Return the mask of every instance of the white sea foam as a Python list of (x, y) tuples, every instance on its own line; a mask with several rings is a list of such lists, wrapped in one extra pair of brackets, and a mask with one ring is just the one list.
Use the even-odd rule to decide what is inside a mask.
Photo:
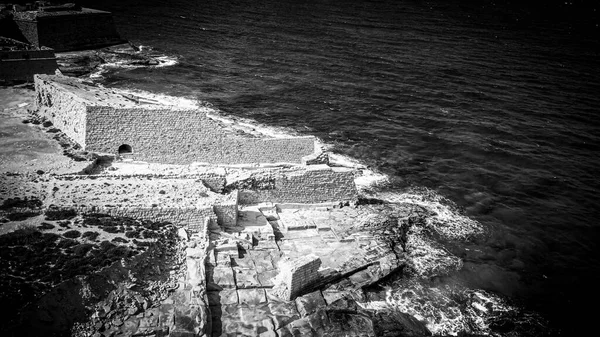
[[(387, 291), (386, 301), (389, 307), (411, 315), (420, 320), (425, 322), (429, 330), (435, 335), (457, 335), (461, 332), (486, 335), (495, 335), (490, 328), (490, 321), (502, 314), (517, 309), (496, 295), (480, 290), (450, 288), (449, 286), (433, 287), (428, 287), (416, 282), (411, 282), (396, 289)], [(377, 307), (384, 307), (379, 303)], [(368, 303), (363, 306), (369, 307)]]
[(210, 118), (217, 120), (225, 124), (233, 127), (237, 127), (248, 132), (257, 133), (266, 137), (279, 138), (286, 138), (299, 136), (298, 132), (288, 128), (269, 126), (261, 124), (251, 119), (224, 115), (220, 111), (211, 108), (209, 115)]
[(160, 63), (160, 64), (151, 66), (152, 67), (158, 67), (156, 68), (162, 67), (173, 66), (179, 63), (178, 59), (176, 57), (170, 56), (161, 56), (153, 58)]
[(130, 60), (126, 59), (124, 60), (104, 63), (99, 65), (94, 72), (92, 72), (89, 76), (91, 79), (100, 80), (104, 78), (104, 74), (111, 70), (118, 69), (134, 69), (147, 67), (154, 68), (160, 68), (175, 65), (179, 63), (178, 59), (174, 56), (161, 55), (159, 56), (149, 56), (150, 59), (159, 63), (155, 64), (140, 64), (134, 63)]
[(449, 252), (440, 245), (433, 241), (423, 232), (424, 228), (417, 225), (411, 227), (407, 236), (406, 246), (407, 252), (407, 259), (412, 271), (420, 277), (428, 278), (430, 277), (444, 275), (462, 268), (463, 264), (462, 260)]
[[(371, 189), (389, 183), (389, 178), (387, 175), (383, 174), (369, 168), (356, 159), (343, 155), (335, 153), (328, 153), (330, 164), (334, 166), (341, 166), (355, 169), (357, 171), (354, 181), (359, 192), (366, 195), (371, 194)], [(328, 144), (323, 144), (322, 149), (328, 149), (332, 146)]]
[(456, 240), (463, 240), (484, 233), (484, 228), (479, 222), (460, 213), (451, 201), (431, 190), (420, 188), (403, 193), (385, 192), (379, 194), (379, 198), (390, 202), (401, 203), (409, 203), (421, 206), (431, 213), (426, 220), (427, 226), (447, 239)]
[(176, 107), (180, 109), (199, 109), (209, 111), (209, 108), (200, 107), (196, 100), (184, 97), (180, 97), (161, 94), (152, 93), (145, 91), (141, 90), (121, 89), (115, 89), (115, 91), (138, 98), (142, 103), (155, 104)]

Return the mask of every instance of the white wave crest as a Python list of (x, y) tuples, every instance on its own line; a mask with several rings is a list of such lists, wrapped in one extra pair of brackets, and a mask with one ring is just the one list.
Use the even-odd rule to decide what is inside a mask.
[(430, 190), (424, 189), (420, 189), (415, 192), (399, 193), (387, 192), (378, 194), (380, 199), (395, 203), (408, 203), (420, 206), (432, 213), (426, 219), (426, 225), (443, 237), (450, 240), (464, 240), (470, 237), (484, 233), (484, 228), (479, 222), (460, 213), (456, 208), (451, 206), (453, 204), (444, 197)]
[(452, 254), (435, 242), (427, 237), (423, 232), (423, 228), (419, 226), (412, 226), (409, 231), (406, 244), (407, 256), (408, 261), (411, 268), (419, 277), (430, 277), (447, 274), (453, 271), (460, 270), (463, 265), (462, 260)]
[(461, 289), (453, 289), (448, 286), (438, 287), (428, 287), (416, 282), (412, 282), (394, 290), (387, 290), (386, 301), (390, 307), (413, 316), (426, 323), (427, 328), (435, 335), (451, 335), (455, 336), (462, 332), (485, 335), (496, 335), (490, 328), (490, 321), (502, 314), (517, 309), (496, 295), (481, 290)]
[(158, 56), (160, 57), (156, 57), (153, 59), (159, 62), (157, 65), (153, 65), (152, 67), (156, 67), (157, 68), (162, 67), (173, 66), (179, 63), (178, 59), (176, 57), (172, 56)]

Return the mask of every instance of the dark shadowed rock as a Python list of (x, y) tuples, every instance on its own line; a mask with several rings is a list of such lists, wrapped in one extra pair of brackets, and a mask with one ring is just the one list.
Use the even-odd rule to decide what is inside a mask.
[(374, 324), (374, 329), (377, 336), (394, 337), (410, 337), (431, 336), (431, 333), (424, 324), (412, 316), (404, 313), (398, 312), (378, 311), (371, 316)]

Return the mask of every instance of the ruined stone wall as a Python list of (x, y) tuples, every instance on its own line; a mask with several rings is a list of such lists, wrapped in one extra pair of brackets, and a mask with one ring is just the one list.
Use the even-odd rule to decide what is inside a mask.
[(292, 300), (301, 295), (308, 290), (310, 290), (320, 278), (318, 271), (321, 265), (321, 261), (319, 257), (315, 255), (307, 255), (295, 260), (281, 262), (279, 266), (280, 272), (278, 276), (276, 287), (274, 289), (274, 293), (280, 298), (286, 300)]
[(36, 98), (34, 103), (34, 107), (42, 117), (44, 117), (50, 121), (70, 138), (85, 149), (86, 117), (86, 110), (85, 103), (76, 96), (64, 90), (56, 85), (51, 81), (47, 81), (38, 76), (34, 76), (35, 82)]
[(214, 164), (235, 164), (284, 162), (301, 163), (302, 157), (314, 153), (314, 137), (308, 137), (267, 139), (257, 138), (240, 138), (227, 135), (219, 124), (198, 110), (180, 110), (166, 107), (162, 109), (148, 109), (140, 108), (120, 109), (109, 107), (87, 106), (87, 124), (86, 149), (90, 151), (110, 153), (116, 153), (121, 145), (126, 144), (132, 147), (133, 153), (130, 157), (137, 160), (170, 164), (188, 164), (194, 162)]
[(238, 194), (236, 190), (234, 192), (222, 197), (213, 207), (214, 212), (217, 217), (217, 223), (223, 228), (233, 227), (237, 225), (238, 203)]
[(243, 180), (241, 184), (236, 184), (239, 189), (239, 204), (255, 204), (263, 202), (284, 203), (309, 203), (332, 202), (353, 202), (357, 200), (357, 191), (354, 181), (354, 174), (350, 169), (332, 168), (325, 165), (313, 165), (302, 169), (272, 170), (251, 175)]
[(202, 232), (204, 228), (206, 219), (217, 220), (211, 206), (206, 206), (202, 208), (192, 208), (146, 207), (106, 207), (84, 206), (76, 209), (82, 214), (95, 213), (105, 214), (116, 217), (129, 217), (137, 219), (149, 219), (153, 221), (163, 221), (170, 222), (175, 225), (184, 227), (192, 232)]

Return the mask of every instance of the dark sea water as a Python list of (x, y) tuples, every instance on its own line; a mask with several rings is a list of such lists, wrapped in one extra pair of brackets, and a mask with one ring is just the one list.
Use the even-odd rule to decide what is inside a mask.
[[(126, 38), (179, 61), (171, 67), (115, 70), (104, 75), (106, 85), (147, 90), (200, 99), (231, 115), (250, 118), (267, 125), (289, 127), (302, 134), (315, 135), (342, 154), (352, 157), (391, 177), (388, 191), (401, 191), (410, 186), (427, 187), (462, 207), (466, 215), (484, 225), (488, 235), (470, 243), (450, 245), (449, 249), (465, 261), (462, 271), (418, 286), (449, 289), (455, 285), (494, 294), (520, 309), (509, 320), (492, 327), (491, 334), (524, 336), (550, 334), (570, 336), (593, 330), (599, 301), (600, 271), (600, 178), (600, 71), (598, 15), (589, 3), (537, 7), (500, 1), (301, 1), (281, 0), (251, 1), (233, 0), (116, 1), (92, 2), (88, 6), (112, 11), (120, 33)], [(541, 314), (544, 328), (526, 326), (530, 313)], [(422, 295), (435, 302), (435, 295)]]

